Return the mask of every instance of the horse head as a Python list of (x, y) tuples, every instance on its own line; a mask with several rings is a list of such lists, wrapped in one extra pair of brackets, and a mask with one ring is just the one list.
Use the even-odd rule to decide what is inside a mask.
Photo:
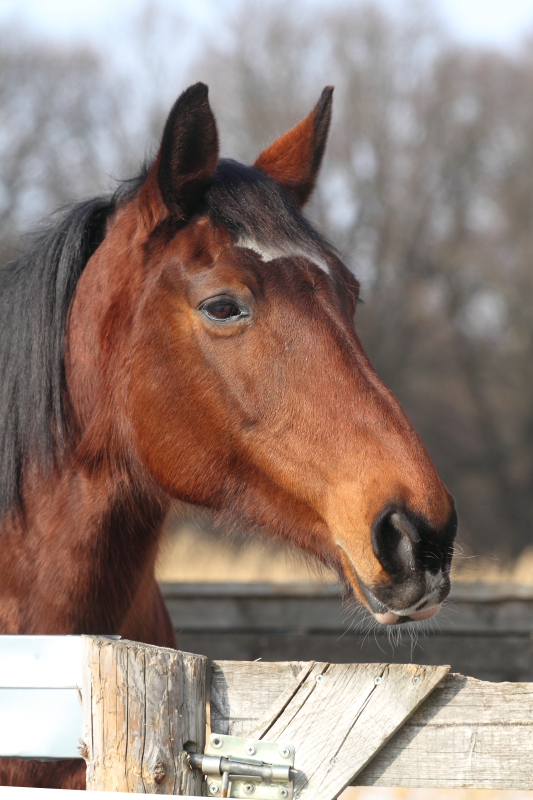
[(449, 573), (456, 520), (453, 502), (422, 443), (399, 404), (374, 371), (353, 326), (360, 285), (335, 251), (304, 217), (301, 208), (311, 194), (323, 156), (331, 115), (332, 89), (327, 87), (310, 115), (266, 149), (252, 167), (219, 157), (217, 129), (204, 84), (196, 84), (180, 95), (167, 120), (159, 152), (139, 188), (120, 203), (107, 228), (107, 234), (82, 273), (70, 312), (67, 369), (69, 392), (80, 435), (79, 459), (95, 459), (104, 449), (116, 452), (143, 486), (155, 486), (163, 495), (211, 509), (242, 526), (259, 528), (310, 553), (336, 570), (342, 582), (382, 624), (432, 617), (449, 591)]

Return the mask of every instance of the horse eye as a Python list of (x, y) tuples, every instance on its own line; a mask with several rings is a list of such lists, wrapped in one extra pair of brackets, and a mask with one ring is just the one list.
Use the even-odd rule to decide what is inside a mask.
[(225, 299), (209, 301), (201, 307), (201, 310), (210, 318), (217, 321), (228, 321), (237, 319), (245, 316), (245, 312), (233, 301)]

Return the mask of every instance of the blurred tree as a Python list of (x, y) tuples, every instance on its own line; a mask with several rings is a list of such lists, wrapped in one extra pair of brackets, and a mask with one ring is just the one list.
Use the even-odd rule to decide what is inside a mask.
[(346, 255), (363, 283), (364, 304), (355, 320), (364, 343), (381, 376), (399, 398), (427, 444), (443, 476), (459, 503), (462, 543), (479, 552), (496, 551), (513, 556), (533, 541), (533, 313), (531, 309), (533, 270), (533, 64), (528, 51), (510, 56), (453, 44), (426, 5), (410, 3), (395, 17), (376, 4), (338, 4), (325, 13), (294, 3), (238, 6), (222, 47), (209, 45), (197, 69), (210, 83), (225, 142), (231, 141), (230, 151), (252, 160), (264, 144), (308, 112), (325, 83), (336, 84), (334, 118), (328, 156), (310, 213)]
[(29, 223), (80, 195), (94, 194), (100, 191), (110, 165), (120, 165), (124, 131), (117, 117), (115, 90), (104, 77), (100, 59), (87, 49), (61, 49), (51, 44), (38, 43), (24, 37), (19, 30), (2, 31), (0, 54), (0, 107), (2, 111), (2, 134), (0, 138), (0, 236), (4, 244)]

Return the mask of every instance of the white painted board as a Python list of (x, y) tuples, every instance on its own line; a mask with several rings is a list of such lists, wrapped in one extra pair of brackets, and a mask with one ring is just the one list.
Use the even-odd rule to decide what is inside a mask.
[(77, 636), (0, 636), (0, 756), (48, 759), (79, 758), (79, 741), (82, 735), (81, 689), (82, 685), (82, 639)]
[(0, 756), (49, 759), (80, 758), (80, 754), (78, 749), (82, 735), (82, 709), (77, 689), (15, 688), (0, 688)]
[(0, 636), (0, 687), (7, 688), (74, 688), (82, 686), (82, 640), (80, 636), (32, 636), (18, 635), (16, 636)]

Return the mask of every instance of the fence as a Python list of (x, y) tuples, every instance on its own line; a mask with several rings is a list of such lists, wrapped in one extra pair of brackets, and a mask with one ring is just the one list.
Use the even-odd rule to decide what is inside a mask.
[(404, 636), (400, 645), (391, 646), (383, 626), (377, 626), (367, 633), (364, 624), (359, 628), (353, 626), (353, 617), (343, 604), (339, 587), (313, 584), (162, 584), (162, 591), (178, 634), (179, 645), (184, 651), (204, 653), (212, 660), (312, 660), (342, 663), (385, 661), (393, 663), (417, 661), (432, 665), (451, 664), (452, 671), (491, 681), (533, 681), (533, 586), (453, 584), (451, 601), (427, 627), (429, 632), (420, 636), (418, 644), (411, 653), (412, 642), (409, 636)]
[[(88, 789), (197, 796), (203, 791), (222, 798), (224, 775), (216, 775), (216, 742), (226, 736), (239, 737), (233, 747), (267, 748), (266, 741), (295, 758), (293, 780), (286, 783), (288, 764), (271, 764), (272, 778), (230, 778), (229, 797), (282, 798), (308, 800), (333, 800), (347, 785), (533, 789), (533, 685), (526, 683), (490, 683), (449, 673), (448, 667), (389, 664), (339, 664), (297, 661), (276, 663), (219, 661), (208, 664), (206, 657), (103, 637), (0, 637), (0, 704), (1, 730), (6, 728), (5, 708), (10, 706), (9, 693), (37, 686), (39, 692), (68, 693), (71, 701), (63, 703), (63, 717), (53, 716), (63, 733), (60, 741), (46, 743), (33, 732), (51, 729), (46, 703), (19, 706), (14, 730), (0, 742), (2, 756), (68, 757), (77, 751), (82, 738), (81, 754), (87, 762)], [(191, 758), (199, 766), (206, 758), (208, 781), (188, 765)], [(242, 752), (236, 756), (241, 772), (247, 769)], [(211, 727), (204, 756), (206, 721)], [(224, 773), (233, 776), (234, 759)]]

